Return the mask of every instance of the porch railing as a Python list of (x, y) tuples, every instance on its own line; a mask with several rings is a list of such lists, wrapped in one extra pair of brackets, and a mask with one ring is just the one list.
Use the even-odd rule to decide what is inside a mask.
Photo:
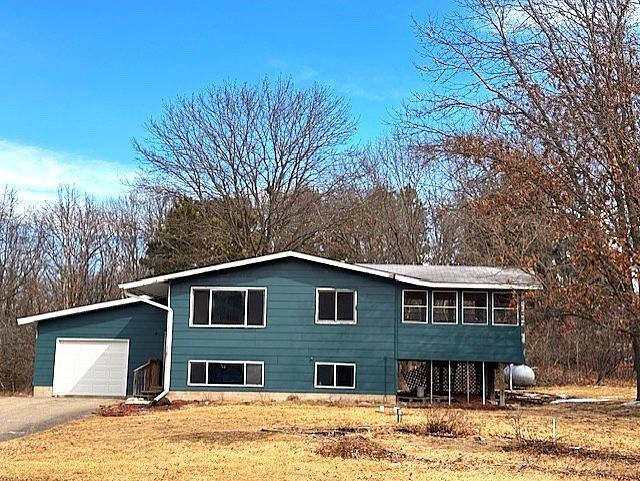
[(162, 379), (162, 362), (158, 360), (150, 360), (133, 370), (133, 396), (146, 398), (153, 397), (163, 390), (161, 379)]

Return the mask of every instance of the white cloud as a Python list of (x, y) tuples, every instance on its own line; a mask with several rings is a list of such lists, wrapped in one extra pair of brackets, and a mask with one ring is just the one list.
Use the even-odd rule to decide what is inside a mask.
[(71, 185), (81, 192), (100, 198), (120, 195), (125, 189), (124, 181), (132, 179), (135, 174), (133, 169), (114, 162), (88, 158), (77, 154), (50, 150), (35, 146), (0, 140), (0, 188), (8, 187), (16, 189), (21, 199), (28, 203), (38, 203), (54, 199), (61, 184)]

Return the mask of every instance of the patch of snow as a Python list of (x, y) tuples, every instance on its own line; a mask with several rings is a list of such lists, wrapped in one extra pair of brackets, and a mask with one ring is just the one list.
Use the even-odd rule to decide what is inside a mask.
[(640, 401), (634, 400), (635, 401), (630, 401), (623, 404), (626, 407), (636, 407), (640, 408)]
[(603, 398), (568, 398), (558, 399), (551, 402), (551, 404), (574, 403), (596, 403), (612, 401), (614, 398), (605, 397)]

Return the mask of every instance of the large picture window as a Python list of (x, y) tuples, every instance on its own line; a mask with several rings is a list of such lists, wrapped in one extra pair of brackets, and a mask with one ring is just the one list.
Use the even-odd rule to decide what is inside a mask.
[(192, 287), (190, 325), (197, 327), (264, 327), (266, 323), (266, 288), (242, 288)]
[(403, 322), (408, 323), (427, 323), (427, 291), (421, 290), (403, 290), (403, 299), (402, 303), (403, 307)]
[(323, 363), (319, 362), (315, 364), (315, 379), (314, 384), (315, 388), (355, 389), (355, 377), (356, 365), (353, 363)]
[(519, 324), (518, 311), (518, 299), (514, 292), (495, 292), (493, 295), (493, 325), (517, 326)]
[(221, 387), (228, 386), (262, 387), (264, 384), (264, 363), (259, 361), (189, 361), (188, 385), (217, 386)]
[(462, 292), (463, 299), (462, 303), (463, 307), (463, 316), (462, 320), (463, 324), (487, 324), (488, 310), (488, 296), (487, 292), (475, 292)]
[(355, 324), (357, 321), (356, 313), (357, 305), (357, 296), (356, 291), (346, 289), (318, 288), (316, 291), (316, 323), (337, 324), (341, 323), (350, 324)]
[(433, 291), (433, 303), (432, 308), (433, 324), (456, 324), (458, 321), (457, 291)]

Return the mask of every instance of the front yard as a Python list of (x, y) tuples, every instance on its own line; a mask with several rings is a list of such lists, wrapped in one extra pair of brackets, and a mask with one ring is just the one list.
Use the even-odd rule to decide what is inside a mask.
[[(146, 413), (127, 417), (106, 417), (94, 416), (34, 435), (0, 444), (0, 479), (23, 480), (231, 480), (236, 481), (382, 479), (417, 480), (480, 480), (607, 479), (640, 480), (640, 408), (623, 407), (622, 402), (633, 397), (632, 388), (565, 388), (566, 394), (616, 398), (606, 403), (562, 404), (523, 407), (519, 409), (491, 410), (447, 408), (405, 409), (400, 430), (390, 409), (381, 414), (376, 406), (318, 405), (293, 402), (270, 404), (229, 404), (191, 405), (178, 410)], [(459, 434), (433, 437), (424, 430), (438, 430), (438, 420), (463, 428)], [(557, 422), (556, 443), (552, 441), (552, 418)], [(521, 440), (517, 441), (515, 425), (519, 425)]]

